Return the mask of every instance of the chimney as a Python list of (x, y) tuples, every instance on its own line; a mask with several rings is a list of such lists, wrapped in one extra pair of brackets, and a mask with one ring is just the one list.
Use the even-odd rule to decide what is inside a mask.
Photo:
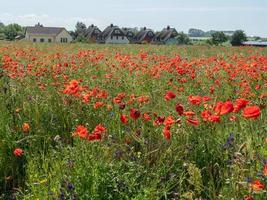
[(110, 27), (113, 27), (113, 23), (111, 23)]
[(146, 30), (146, 27), (142, 28), (145, 30)]
[(170, 26), (168, 24), (167, 29), (168, 30), (170, 30)]
[(42, 23), (41, 25), (39, 21), (35, 26), (36, 27), (43, 27)]
[(91, 27), (94, 27), (94, 24), (91, 24)]

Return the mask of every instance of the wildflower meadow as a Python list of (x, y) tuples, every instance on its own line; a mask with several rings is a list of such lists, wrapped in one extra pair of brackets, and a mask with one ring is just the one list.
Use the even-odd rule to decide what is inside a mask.
[(19, 42), (0, 42), (0, 199), (102, 200), (114, 199), (123, 200), (165, 200), (169, 199), (186, 200), (267, 200), (267, 49), (250, 47), (172, 46), (142, 45), (34, 44)]

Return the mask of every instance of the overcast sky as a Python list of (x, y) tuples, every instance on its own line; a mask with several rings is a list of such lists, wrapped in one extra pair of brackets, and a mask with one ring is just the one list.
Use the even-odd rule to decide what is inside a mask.
[(231, 30), (242, 29), (249, 35), (254, 36), (254, 35), (267, 37), (267, 0), (93, 0), (6, 0), (0, 0), (0, 21), (6, 24), (15, 22), (24, 25), (33, 25), (39, 22), (46, 26), (61, 26), (65, 27), (69, 30), (73, 30), (77, 21), (81, 21), (88, 25), (93, 24), (97, 25), (102, 29), (111, 23), (125, 27), (141, 27), (145, 26), (156, 30), (160, 30), (165, 26), (170, 25), (180, 31), (188, 32), (188, 28), (199, 28), (205, 30)]

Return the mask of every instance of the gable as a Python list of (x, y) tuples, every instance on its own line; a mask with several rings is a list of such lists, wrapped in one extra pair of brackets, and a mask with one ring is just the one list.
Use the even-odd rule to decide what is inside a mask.
[(71, 34), (70, 36), (69, 32), (67, 32), (64, 28), (56, 37), (56, 41), (60, 42), (61, 38), (67, 38), (69, 43), (71, 41), (73, 40)]
[(118, 28), (114, 28), (110, 34), (110, 35), (115, 36), (125, 36), (125, 35), (122, 31), (122, 30)]

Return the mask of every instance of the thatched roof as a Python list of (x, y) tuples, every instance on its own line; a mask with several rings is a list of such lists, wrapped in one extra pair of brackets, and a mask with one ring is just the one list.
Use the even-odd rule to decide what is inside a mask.
[(178, 34), (178, 33), (175, 28), (170, 28), (168, 25), (166, 29), (165, 27), (161, 32), (157, 33), (154, 39), (154, 41), (159, 41), (164, 42), (168, 40), (170, 38), (176, 37)]
[[(104, 29), (104, 30), (100, 35), (99, 43), (100, 42), (104, 42), (108, 37), (113, 35), (118, 36), (125, 36), (125, 35), (121, 29), (117, 26), (114, 26), (112, 23), (111, 25)], [(117, 30), (117, 32), (114, 31)]]
[(48, 35), (55, 36), (59, 34), (62, 30), (65, 30), (65, 28), (59, 27), (48, 27), (36, 26), (32, 27), (28, 26), (30, 27), (26, 27), (26, 33), (31, 34), (39, 35), (37, 34), (44, 35)]
[(96, 26), (92, 24), (93, 25), (91, 25), (87, 28), (86, 35), (88, 38), (91, 38), (93, 34), (97, 31), (99, 33), (96, 35), (100, 35), (101, 34), (101, 30)]
[(154, 30), (148, 29), (145, 27), (143, 29), (139, 31), (135, 37), (137, 42), (139, 42), (139, 43), (143, 41), (146, 36), (148, 35), (151, 39), (154, 38), (155, 35), (153, 31)]

